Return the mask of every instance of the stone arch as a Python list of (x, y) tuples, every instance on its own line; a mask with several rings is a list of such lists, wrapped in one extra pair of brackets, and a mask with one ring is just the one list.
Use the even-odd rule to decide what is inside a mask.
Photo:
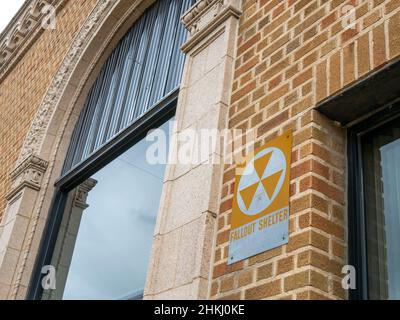
[[(42, 235), (54, 192), (54, 182), (59, 177), (68, 148), (71, 135), (88, 92), (103, 64), (113, 49), (135, 21), (155, 0), (99, 0), (76, 36), (58, 71), (55, 75), (43, 99), (24, 142), (14, 170), (11, 174), (12, 184), (7, 199), (8, 203), (3, 221), (7, 228), (0, 226), (0, 299), (25, 299)], [(20, 241), (19, 250), (14, 250), (13, 241)]]

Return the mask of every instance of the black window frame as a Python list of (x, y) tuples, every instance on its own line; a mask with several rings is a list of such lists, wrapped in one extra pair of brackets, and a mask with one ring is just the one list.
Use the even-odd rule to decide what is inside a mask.
[(361, 139), (364, 135), (381, 126), (395, 119), (400, 117), (400, 98), (384, 106), (379, 112), (375, 113), (364, 120), (348, 128), (347, 135), (348, 183), (348, 264), (356, 268), (356, 289), (349, 289), (349, 300), (365, 300), (369, 299), (368, 288), (368, 280), (367, 251), (365, 213), (364, 206), (363, 177), (363, 169), (361, 153)]
[(55, 190), (39, 248), (28, 290), (27, 297), (28, 300), (39, 300), (42, 298), (43, 290), (41, 283), (44, 275), (41, 272), (43, 266), (50, 265), (64, 211), (65, 206), (68, 193), (107, 165), (144, 138), (145, 138), (148, 132), (159, 127), (164, 123), (175, 116), (179, 92), (179, 88), (177, 88), (143, 115), (137, 119), (127, 128), (81, 163), (72, 169), (59, 179), (55, 184)]

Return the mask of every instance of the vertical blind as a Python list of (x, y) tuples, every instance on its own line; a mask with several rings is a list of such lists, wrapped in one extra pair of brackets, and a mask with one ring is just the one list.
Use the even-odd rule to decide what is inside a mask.
[(139, 18), (119, 43), (106, 62), (90, 91), (74, 131), (63, 169), (64, 174), (87, 158), (159, 102), (170, 93), (179, 87), (184, 63), (184, 56), (180, 49), (181, 45), (186, 41), (187, 33), (180, 21), (180, 18), (196, 0), (158, 0)]

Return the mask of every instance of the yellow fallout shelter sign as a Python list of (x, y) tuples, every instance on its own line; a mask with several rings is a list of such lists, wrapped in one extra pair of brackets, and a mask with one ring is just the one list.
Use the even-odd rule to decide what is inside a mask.
[(228, 265), (284, 244), (288, 242), (289, 222), (289, 195), (292, 133), (288, 132), (257, 149), (243, 164), (238, 166), (236, 176), (230, 237)]

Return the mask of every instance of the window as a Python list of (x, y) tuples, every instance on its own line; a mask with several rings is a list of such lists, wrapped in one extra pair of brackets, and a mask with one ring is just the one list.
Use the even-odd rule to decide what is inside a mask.
[(352, 294), (352, 298), (379, 299), (400, 299), (400, 252), (399, 248), (400, 238), (400, 120), (398, 105), (393, 105), (386, 110), (366, 121), (349, 130), (349, 218), (350, 260), (357, 266), (357, 288)]
[[(82, 184), (68, 193), (65, 208), (51, 263), (56, 270), (56, 290), (45, 290), (44, 299), (138, 299), (142, 297), (154, 230), (163, 183), (165, 164), (149, 164), (146, 158), (146, 151), (151, 143), (143, 139)], [(160, 128), (168, 138), (171, 127), (167, 121)]]
[[(146, 160), (147, 143), (144, 138), (151, 129), (161, 128), (169, 138), (171, 119), (175, 112), (185, 55), (179, 50), (188, 35), (179, 19), (196, 0), (164, 0), (155, 2), (136, 22), (121, 40), (104, 65), (90, 91), (74, 131), (64, 163), (62, 175), (56, 184), (56, 190), (28, 293), (29, 299), (140, 299), (143, 295), (149, 258), (164, 176), (165, 164), (153, 165)], [(55, 275), (55, 289), (52, 285), (51, 275)], [(45, 278), (43, 272), (50, 277)]]

